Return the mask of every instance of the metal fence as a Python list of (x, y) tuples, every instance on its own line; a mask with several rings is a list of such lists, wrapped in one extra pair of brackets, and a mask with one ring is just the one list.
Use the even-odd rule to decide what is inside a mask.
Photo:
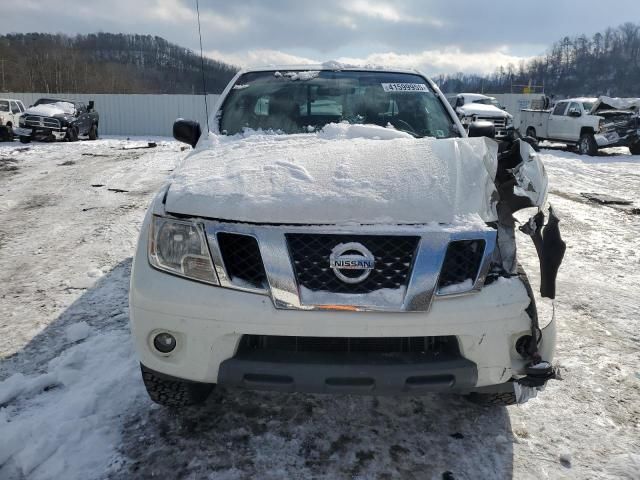
[[(35, 93), (0, 93), (0, 98), (9, 98), (22, 100), (27, 107), (40, 98), (67, 98), (86, 103), (90, 100), (95, 101), (95, 107), (100, 116), (99, 130), (100, 134), (113, 135), (142, 135), (171, 136), (173, 122), (178, 118), (197, 120), (204, 126), (206, 122), (204, 99), (203, 95), (164, 95), (142, 94), (57, 94)], [(220, 95), (209, 94), (208, 97), (209, 111), (212, 111)]]

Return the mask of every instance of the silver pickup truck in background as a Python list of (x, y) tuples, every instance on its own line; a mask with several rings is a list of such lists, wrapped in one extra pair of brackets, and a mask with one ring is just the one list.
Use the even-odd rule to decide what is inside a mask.
[(548, 140), (561, 142), (570, 145), (576, 145), (580, 154), (596, 155), (599, 148), (627, 146), (634, 155), (640, 154), (640, 99), (625, 99), (605, 97), (597, 98), (576, 98), (559, 101), (551, 110), (526, 109), (521, 111), (520, 132), (539, 140)]

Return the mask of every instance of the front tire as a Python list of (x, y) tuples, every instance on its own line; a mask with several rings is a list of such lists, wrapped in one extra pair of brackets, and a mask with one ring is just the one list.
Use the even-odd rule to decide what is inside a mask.
[(200, 404), (205, 401), (216, 385), (211, 384), (182, 380), (162, 375), (149, 369), (141, 364), (141, 369), (143, 381), (149, 396), (156, 403), (168, 407), (176, 408)]
[(597, 155), (598, 147), (593, 134), (589, 133), (585, 133), (581, 135), (578, 145), (578, 150), (581, 155), (586, 155), (593, 156)]
[(74, 142), (78, 141), (78, 131), (77, 127), (69, 127), (67, 131), (66, 140), (70, 142)]
[(630, 153), (633, 155), (640, 155), (640, 141), (629, 146)]
[(526, 131), (526, 136), (535, 139), (536, 141), (538, 140), (537, 137), (535, 128), (531, 127), (528, 127)]
[(26, 144), (31, 142), (31, 138), (28, 136), (20, 136), (19, 139), (21, 143)]
[(96, 140), (98, 137), (98, 129), (96, 124), (93, 124), (90, 129), (88, 135), (89, 140)]

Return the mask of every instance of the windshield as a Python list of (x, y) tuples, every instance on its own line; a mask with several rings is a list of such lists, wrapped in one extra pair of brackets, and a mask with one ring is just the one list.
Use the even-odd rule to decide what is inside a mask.
[(223, 134), (233, 135), (248, 129), (260, 129), (289, 134), (313, 132), (330, 123), (347, 122), (351, 124), (374, 124), (407, 132), (417, 137), (429, 136), (439, 138), (459, 136), (454, 123), (439, 98), (423, 78), (418, 75), (387, 72), (333, 71), (250, 72), (241, 76), (232, 88), (221, 109), (220, 130)]
[(500, 108), (501, 107), (498, 101), (494, 98), (486, 98), (484, 99), (479, 99), (472, 102), (473, 103), (488, 105), (492, 105), (498, 108)]
[(0, 100), (0, 112), (9, 112), (9, 102), (5, 100)]
[(594, 104), (595, 103), (589, 102), (582, 102), (582, 105), (585, 112), (590, 112)]

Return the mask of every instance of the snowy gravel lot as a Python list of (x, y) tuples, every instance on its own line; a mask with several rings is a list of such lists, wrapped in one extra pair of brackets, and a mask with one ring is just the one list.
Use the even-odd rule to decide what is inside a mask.
[[(627, 149), (610, 149), (591, 159), (555, 149), (543, 150), (543, 159), (550, 175), (551, 201), (559, 215), (568, 250), (559, 277), (556, 313), (559, 324), (558, 360), (565, 381), (551, 383), (538, 398), (521, 407), (482, 409), (451, 395), (408, 398), (335, 397), (227, 391), (212, 396), (204, 407), (175, 412), (152, 404), (145, 394), (129, 336), (127, 299), (129, 272), (137, 234), (147, 203), (184, 153), (178, 143), (157, 138), (158, 148), (134, 150), (148, 139), (104, 139), (94, 142), (23, 145), (0, 143), (0, 452), (0, 479), (100, 479), (104, 478), (259, 479), (482, 479), (497, 478), (536, 479), (640, 479), (640, 215), (588, 202), (580, 194), (586, 192), (606, 193), (630, 200), (640, 209), (640, 156), (630, 156)], [(522, 261), (535, 281), (537, 262), (528, 238), (519, 234)], [(550, 305), (542, 305), (542, 313), (550, 316)]]

